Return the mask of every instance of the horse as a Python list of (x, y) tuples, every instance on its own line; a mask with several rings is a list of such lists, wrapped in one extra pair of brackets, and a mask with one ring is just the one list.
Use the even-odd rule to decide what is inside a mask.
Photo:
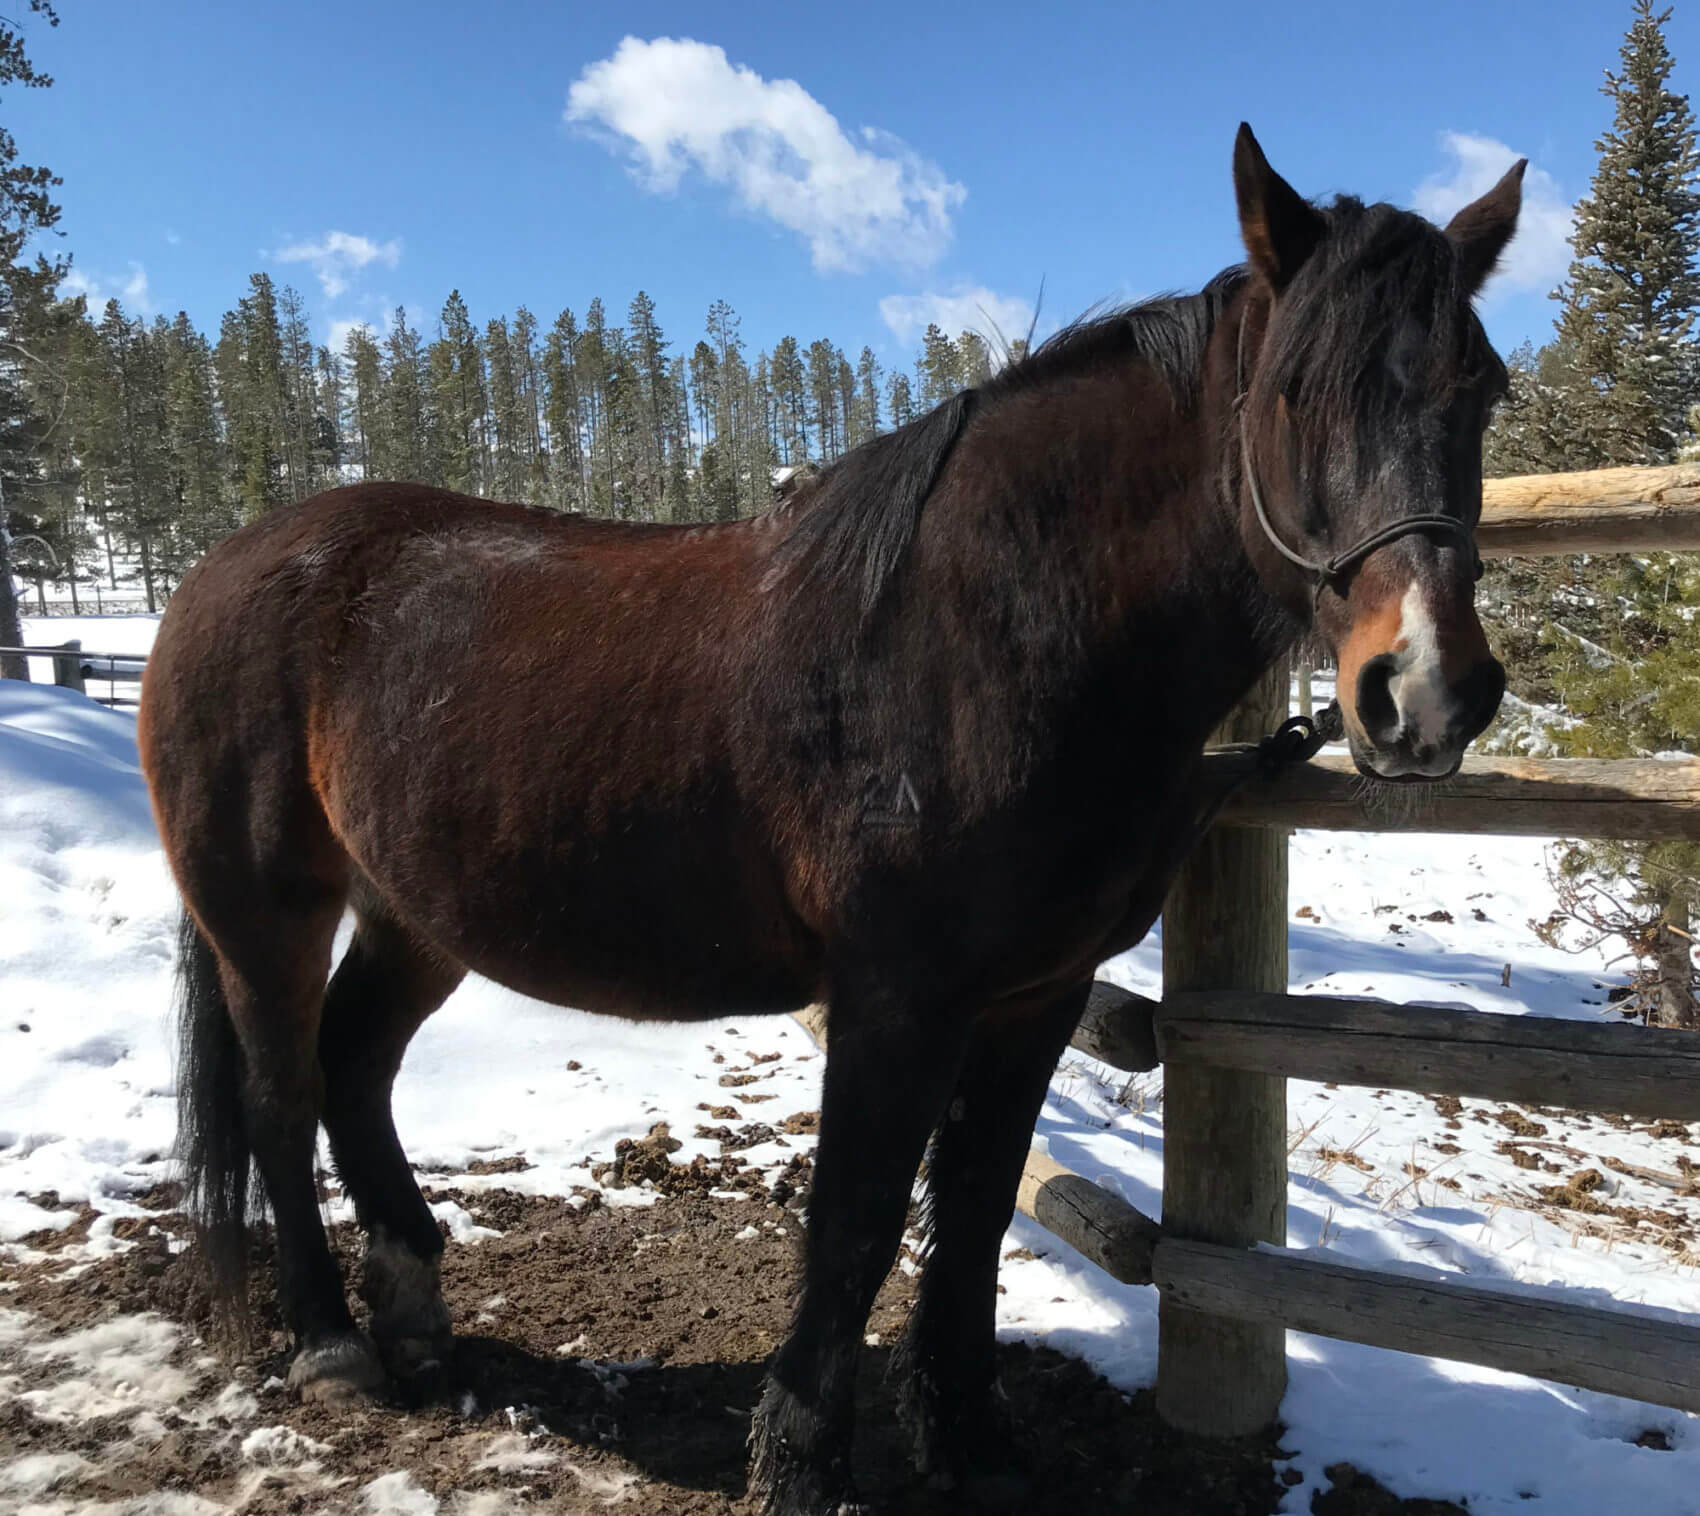
[[(1442, 228), (1387, 204), (1302, 199), (1241, 125), (1232, 170), (1245, 259), (1199, 291), (1085, 317), (919, 419), (861, 445), (755, 518), (715, 525), (613, 524), (393, 482), (337, 488), (249, 524), (211, 550), (171, 598), (143, 684), (138, 739), (161, 837), (182, 896), (180, 1146), (204, 1255), (223, 1297), (240, 1299), (251, 1164), (275, 1223), (278, 1301), (296, 1346), (288, 1382), (305, 1398), (335, 1401), (440, 1369), (453, 1345), (438, 1275), (443, 1244), (396, 1135), (389, 1096), (409, 1040), (469, 970), (543, 1000), (635, 1019), (693, 1020), (829, 1006), (819, 1139), (794, 1322), (769, 1364), (750, 1433), (752, 1497), (772, 1516), (853, 1512), (851, 1383), (867, 1315), (898, 1248), (923, 1157), (928, 1253), (898, 1367), (920, 1472), (966, 1501), (1018, 1501), (1023, 1475), (998, 1411), (993, 1333), (999, 1248), (1047, 1081), (1081, 1014), (1096, 965), (1144, 938), (1197, 831), (1203, 744), (1256, 679), (1302, 635), (1333, 649), (1346, 734), (1359, 769), (1380, 782), (1445, 777), (1496, 712), (1505, 680), (1474, 611), (1482, 434), (1507, 378), (1472, 304), (1516, 227), (1522, 164)], [(321, 1222), (314, 1165), (319, 1124), (367, 1239), (357, 1326)], [(353, 937), (332, 972), (333, 938), (351, 910)]]

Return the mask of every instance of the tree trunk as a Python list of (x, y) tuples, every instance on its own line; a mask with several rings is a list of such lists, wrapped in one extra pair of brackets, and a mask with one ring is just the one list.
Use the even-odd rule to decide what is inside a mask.
[(156, 597), (152, 563), (150, 539), (144, 530), (140, 540), (140, 553), (147, 609), (150, 614), (156, 611)]
[[(20, 613), (10, 559), (10, 540), (3, 514), (0, 514), (0, 646), (15, 647), (24, 645)], [(0, 654), (0, 677), (28, 681), (28, 660), (20, 655)]]
[(1694, 998), (1691, 959), (1690, 913), (1686, 894), (1679, 892), (1667, 901), (1660, 918), (1655, 947), (1659, 997), (1653, 1024), (1667, 1027), (1690, 1028), (1700, 1027), (1700, 1013)]

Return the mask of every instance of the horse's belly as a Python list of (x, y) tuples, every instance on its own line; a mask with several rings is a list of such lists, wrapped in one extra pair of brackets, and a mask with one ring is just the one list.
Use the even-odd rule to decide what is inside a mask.
[(376, 870), (375, 884), (441, 949), (483, 976), (541, 1000), (635, 1018), (684, 1019), (793, 1010), (809, 1002), (817, 994), (815, 954), (772, 899), (753, 898), (722, 877), (711, 881), (677, 867), (637, 880), (626, 867), (589, 870), (497, 867), (462, 874), (461, 889), (432, 897), (397, 889)]
[(628, 1016), (685, 1019), (798, 1008), (817, 994), (819, 947), (790, 910), (766, 852), (735, 813), (702, 796), (634, 794), (617, 807), (584, 796), (560, 782), (524, 784), (513, 774), (499, 789), (462, 784), (457, 805), (440, 803), (451, 789), (426, 772), (400, 773), (359, 787), (362, 804), (332, 803), (333, 823), (355, 862), (385, 900), (435, 946), (476, 972), (540, 999)]

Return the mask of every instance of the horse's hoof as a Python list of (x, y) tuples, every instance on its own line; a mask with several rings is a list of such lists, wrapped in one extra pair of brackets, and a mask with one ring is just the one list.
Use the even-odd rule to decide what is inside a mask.
[(391, 1376), (398, 1381), (408, 1381), (445, 1374), (453, 1354), (453, 1335), (446, 1332), (424, 1336), (377, 1337), (377, 1347), (383, 1363)]
[(956, 1505), (965, 1509), (999, 1511), (1024, 1509), (1033, 1502), (1036, 1484), (1012, 1445), (990, 1447), (980, 1438), (971, 1450), (960, 1446), (945, 1451), (929, 1438), (918, 1459), (918, 1469), (929, 1489), (954, 1496)]
[(352, 1331), (326, 1336), (301, 1347), (289, 1370), (288, 1383), (304, 1402), (337, 1405), (353, 1405), (374, 1398), (386, 1387), (388, 1376), (374, 1344), (364, 1333)]

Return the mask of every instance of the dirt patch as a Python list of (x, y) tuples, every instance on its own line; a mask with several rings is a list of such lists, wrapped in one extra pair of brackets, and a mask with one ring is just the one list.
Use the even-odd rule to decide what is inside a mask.
[(1449, 1501), (1426, 1499), (1402, 1501), (1370, 1476), (1343, 1462), (1330, 1466), (1324, 1471), (1331, 1482), (1331, 1488), (1313, 1495), (1311, 1505), (1312, 1516), (1469, 1516), (1466, 1508)]
[(1515, 1166), (1520, 1169), (1538, 1171), (1543, 1169), (1554, 1170), (1556, 1166), (1546, 1162), (1536, 1154), (1519, 1147), (1513, 1141), (1505, 1140), (1496, 1144), (1496, 1152), (1511, 1159)]
[(1534, 1120), (1516, 1108), (1506, 1107), (1493, 1113), (1493, 1119), (1516, 1136), (1526, 1138), (1537, 1138), (1544, 1137), (1548, 1130), (1547, 1126)]
[[(744, 1495), (745, 1435), (766, 1359), (788, 1326), (802, 1234), (797, 1214), (784, 1205), (807, 1180), (802, 1154), (765, 1188), (754, 1174), (746, 1199), (711, 1198), (688, 1181), (661, 1180), (667, 1197), (649, 1206), (609, 1205), (593, 1190), (569, 1199), (438, 1189), (503, 1236), (446, 1250), (442, 1279), (458, 1333), (455, 1356), (428, 1402), (341, 1409), (297, 1405), (281, 1385), (288, 1349), (271, 1297), (270, 1233), (255, 1229), (252, 1346), (231, 1366), (208, 1351), (211, 1312), (192, 1256), (171, 1248), (187, 1229), (175, 1212), (136, 1221), (130, 1250), (87, 1264), (63, 1234), (51, 1234), (47, 1261), (5, 1271), (13, 1286), (0, 1301), (37, 1335), (0, 1342), (0, 1377), (15, 1372), (48, 1396), (64, 1391), (66, 1352), (92, 1328), (146, 1330), (157, 1349), (152, 1382), (171, 1392), (155, 1401), (53, 1420), (37, 1402), (0, 1397), (0, 1461), (31, 1453), (34, 1468), (59, 1470), (50, 1495), (75, 1502), (124, 1499), (157, 1490), (190, 1491), (260, 1516), (339, 1511), (375, 1480), (392, 1496), (421, 1490), (448, 1512), (593, 1511), (614, 1503), (628, 1516), (754, 1516)], [(1029, 1516), (1137, 1509), (1144, 1516), (1265, 1516), (1286, 1490), (1272, 1468), (1281, 1451), (1273, 1437), (1219, 1445), (1181, 1438), (1158, 1424), (1148, 1392), (1126, 1397), (1079, 1362), (1045, 1349), (1006, 1344), (998, 1353), (1010, 1410), (1038, 1478)], [(913, 1302), (915, 1279), (895, 1270), (877, 1301), (859, 1378), (857, 1472), (866, 1493), (885, 1516), (914, 1516), (957, 1509), (915, 1482), (885, 1373)], [(359, 1235), (340, 1225), (331, 1234), (346, 1276), (353, 1278)], [(1318, 1506), (1335, 1513), (1450, 1511), (1450, 1506)], [(632, 1146), (664, 1157), (668, 1136), (654, 1133)]]

